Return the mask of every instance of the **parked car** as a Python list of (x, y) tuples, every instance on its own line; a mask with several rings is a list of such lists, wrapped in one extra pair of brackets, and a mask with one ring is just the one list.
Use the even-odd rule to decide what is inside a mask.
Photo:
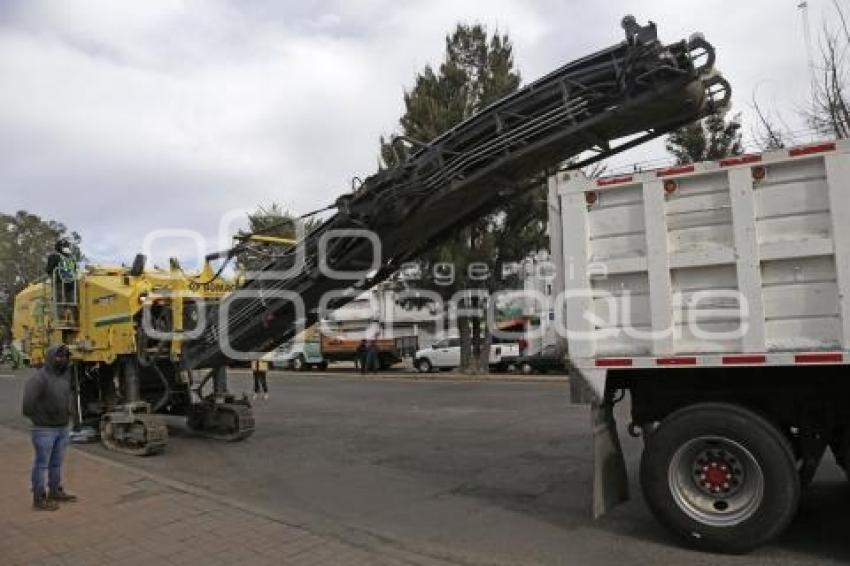
[(285, 344), (278, 347), (264, 356), (263, 359), (269, 361), (272, 369), (289, 369), (292, 358), (292, 344)]
[(517, 366), (522, 373), (529, 374), (536, 372), (543, 373), (551, 372), (558, 373), (567, 373), (567, 367), (565, 361), (565, 352), (557, 345), (553, 344), (544, 347), (541, 351), (535, 354), (519, 356), (516, 362)]
[[(414, 365), (419, 372), (428, 373), (435, 369), (444, 370), (454, 369), (460, 366), (460, 343), (459, 338), (453, 337), (438, 341), (429, 348), (418, 350), (414, 358)], [(492, 371), (505, 371), (514, 364), (519, 356), (519, 349), (516, 343), (511, 342), (507, 343), (495, 343), (490, 346), (489, 366)]]
[(273, 351), (266, 357), (270, 362), (273, 368), (278, 369), (285, 369), (299, 371), (303, 371), (310, 368), (325, 370), (329, 363), (323, 358), (318, 342), (302, 342), (304, 343), (286, 344), (281, 346)]

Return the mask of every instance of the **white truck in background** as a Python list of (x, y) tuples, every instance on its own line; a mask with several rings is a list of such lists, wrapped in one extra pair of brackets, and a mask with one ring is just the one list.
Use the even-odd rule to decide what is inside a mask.
[(850, 463), (850, 171), (850, 141), (836, 141), (665, 169), (591, 180), (576, 172), (560, 172), (549, 178), (550, 226), (552, 254), (558, 264), (553, 289), (558, 296), (556, 322), (568, 349), (572, 373), (581, 376), (592, 393), (595, 468), (594, 512), (597, 516), (628, 497), (627, 477), (612, 407), (629, 392), (631, 403), (630, 433), (644, 437), (639, 479), (647, 503), (659, 521), (698, 548), (723, 552), (746, 552), (774, 538), (792, 521), (803, 489), (828, 448), (845, 471)]
[[(461, 357), (460, 346), (460, 339), (456, 337), (449, 337), (438, 341), (428, 348), (417, 350), (414, 357), (414, 367), (421, 373), (428, 373), (434, 370), (447, 370), (454, 369), (460, 366)], [(507, 371), (517, 360), (519, 356), (519, 345), (515, 342), (502, 342), (490, 344), (489, 366), (492, 371), (500, 372)]]

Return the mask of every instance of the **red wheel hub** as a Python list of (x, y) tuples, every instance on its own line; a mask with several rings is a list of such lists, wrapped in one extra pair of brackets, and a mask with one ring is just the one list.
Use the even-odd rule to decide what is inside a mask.
[(730, 493), (739, 482), (735, 476), (738, 471), (732, 464), (722, 457), (699, 458), (696, 463), (694, 473), (697, 484), (704, 490), (715, 495), (725, 495)]

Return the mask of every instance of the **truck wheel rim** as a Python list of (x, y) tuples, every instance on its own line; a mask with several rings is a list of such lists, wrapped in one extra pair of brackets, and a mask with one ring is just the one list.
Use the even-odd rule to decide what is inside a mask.
[(760, 508), (764, 494), (764, 475), (756, 459), (747, 448), (728, 438), (713, 436), (705, 436), (691, 440), (678, 449), (671, 460), (668, 472), (669, 490), (680, 509), (693, 519), (705, 525), (720, 527), (738, 524), (750, 518)]

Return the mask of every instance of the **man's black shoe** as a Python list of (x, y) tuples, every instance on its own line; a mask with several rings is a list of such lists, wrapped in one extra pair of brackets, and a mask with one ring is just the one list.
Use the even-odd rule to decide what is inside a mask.
[(61, 487), (57, 490), (51, 491), (48, 497), (49, 500), (55, 502), (60, 503), (64, 503), (73, 502), (77, 501), (77, 496), (70, 494), (66, 492)]
[(34, 497), (33, 502), (33, 509), (41, 511), (55, 511), (59, 508), (58, 504), (54, 501), (46, 497), (42, 494), (43, 495)]

